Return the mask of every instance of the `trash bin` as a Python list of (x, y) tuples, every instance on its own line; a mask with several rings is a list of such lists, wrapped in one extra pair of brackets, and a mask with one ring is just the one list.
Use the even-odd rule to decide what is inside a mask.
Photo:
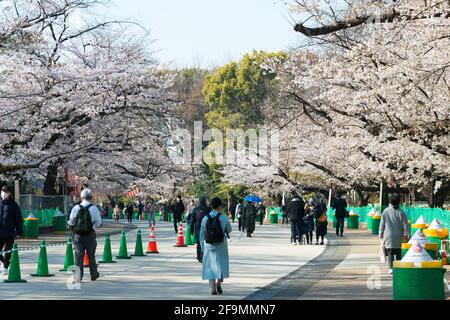
[(269, 217), (270, 215), (270, 224), (278, 224), (278, 213), (275, 211), (271, 211)]
[(66, 217), (62, 212), (58, 211), (56, 215), (53, 218), (53, 232), (56, 233), (65, 233), (67, 230), (67, 221)]
[(350, 215), (347, 220), (347, 228), (350, 229), (359, 229), (359, 216), (357, 215)]
[(393, 300), (445, 300), (445, 295), (444, 278), (445, 270), (442, 266), (442, 262), (422, 262), (419, 267), (415, 267), (414, 263), (394, 261), (393, 278)]
[(372, 215), (368, 215), (367, 218), (367, 227), (369, 232), (372, 232), (372, 223), (373, 221), (372, 217), (373, 217)]
[(372, 234), (374, 235), (378, 235), (379, 233), (379, 229), (381, 221), (381, 216), (373, 216), (372, 219)]
[(32, 214), (31, 214), (26, 218), (24, 219), (23, 228), (24, 238), (27, 239), (38, 239), (39, 237), (39, 219), (37, 218)]

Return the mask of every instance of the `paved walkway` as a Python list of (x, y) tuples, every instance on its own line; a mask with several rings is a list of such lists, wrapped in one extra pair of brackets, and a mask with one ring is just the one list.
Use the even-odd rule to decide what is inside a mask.
[[(29, 282), (21, 284), (0, 284), (0, 299), (131, 299), (167, 299), (188, 300), (201, 299), (253, 300), (266, 299), (315, 300), (338, 299), (358, 300), (363, 299), (392, 300), (392, 278), (387, 273), (387, 267), (380, 263), (378, 255), (379, 243), (377, 236), (369, 235), (366, 230), (347, 231), (345, 238), (338, 238), (331, 234), (326, 246), (294, 246), (289, 244), (290, 230), (289, 226), (273, 225), (258, 226), (254, 237), (250, 239), (237, 232), (235, 224), (229, 245), (231, 278), (226, 280), (224, 285), (225, 295), (212, 298), (206, 281), (201, 281), (201, 266), (195, 259), (195, 247), (175, 248), (176, 237), (172, 223), (158, 222), (157, 227), (157, 238), (160, 254), (120, 261), (116, 264), (100, 265), (101, 278), (97, 282), (84, 281), (79, 291), (67, 285), (71, 279), (71, 274), (56, 272), (63, 266), (65, 246), (50, 246), (48, 250), (50, 272), (57, 273), (54, 278), (33, 278), (28, 275), (34, 273), (38, 256), (38, 249), (20, 252), (22, 277)], [(127, 230), (128, 253), (133, 254), (136, 230)], [(143, 232), (143, 240), (145, 248), (149, 234), (147, 223), (138, 222), (139, 226)], [(112, 240), (113, 256), (119, 252), (119, 235), (113, 235)], [(104, 244), (100, 235), (96, 258), (100, 259)], [(123, 225), (111, 226), (119, 230)], [(450, 272), (446, 277), (450, 282)]]
[[(386, 265), (381, 263), (378, 254), (380, 246), (378, 237), (370, 234), (365, 230), (347, 230), (344, 238), (339, 238), (332, 234), (328, 235), (329, 241), (326, 250), (321, 254), (296, 270), (245, 298), (249, 300), (269, 299), (300, 300), (392, 300), (392, 277), (387, 274), (388, 269)], [(448, 271), (445, 276), (450, 283), (450, 275)], [(450, 294), (447, 289), (447, 297)]]
[[(38, 250), (20, 252), (22, 275), (29, 282), (21, 284), (0, 284), (0, 299), (147, 299), (178, 299), (182, 300), (201, 299), (242, 299), (305, 264), (322, 253), (326, 246), (294, 246), (289, 243), (290, 233), (290, 226), (271, 225), (258, 226), (254, 237), (250, 239), (245, 237), (235, 230), (229, 243), (231, 278), (226, 280), (224, 287), (225, 294), (221, 297), (211, 297), (207, 281), (201, 281), (201, 266), (195, 259), (196, 253), (194, 246), (186, 248), (175, 248), (176, 236), (172, 224), (160, 222), (157, 225), (157, 238), (160, 254), (120, 261), (110, 265), (100, 265), (101, 278), (97, 282), (84, 281), (80, 290), (70, 290), (66, 283), (72, 277), (68, 274), (55, 272), (63, 266), (65, 247), (49, 247), (48, 251), (50, 272), (57, 273), (54, 278), (33, 278), (28, 275), (35, 272)], [(133, 253), (134, 247), (135, 232), (131, 231), (127, 237), (129, 254)], [(115, 234), (112, 238), (113, 254), (118, 254), (119, 236)], [(142, 223), (144, 246), (148, 236), (147, 224)], [(99, 241), (97, 256), (100, 259), (103, 249), (103, 241)]]

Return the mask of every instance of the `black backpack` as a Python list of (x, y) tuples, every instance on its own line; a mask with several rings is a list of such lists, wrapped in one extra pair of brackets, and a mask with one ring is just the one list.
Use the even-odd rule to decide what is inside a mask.
[(214, 218), (209, 214), (208, 213), (207, 218), (205, 231), (205, 242), (209, 244), (216, 244), (220, 243), (224, 241), (224, 232), (221, 225), (220, 218), (221, 214), (219, 214), (215, 217)]
[(80, 207), (79, 211), (75, 220), (75, 224), (73, 230), (75, 233), (80, 234), (88, 234), (93, 231), (93, 225), (89, 211), (90, 207), (92, 207), (92, 203), (86, 207), (81, 206), (83, 205), (78, 206)]

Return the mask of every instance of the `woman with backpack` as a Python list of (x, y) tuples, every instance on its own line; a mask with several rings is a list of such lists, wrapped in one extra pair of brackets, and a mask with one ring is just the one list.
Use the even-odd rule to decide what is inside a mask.
[(202, 247), (203, 256), (202, 263), (202, 280), (209, 280), (212, 295), (223, 294), (222, 285), (225, 278), (229, 278), (229, 264), (228, 245), (227, 240), (232, 229), (232, 228), (227, 216), (221, 213), (223, 202), (218, 198), (214, 198), (211, 203), (212, 211), (204, 217), (201, 224), (200, 235), (199, 239)]

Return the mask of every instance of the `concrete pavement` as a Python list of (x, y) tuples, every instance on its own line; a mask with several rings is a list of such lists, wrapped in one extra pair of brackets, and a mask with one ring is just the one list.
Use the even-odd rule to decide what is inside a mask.
[[(392, 276), (388, 275), (387, 265), (381, 263), (379, 257), (380, 243), (378, 237), (368, 233), (367, 229), (347, 230), (344, 238), (338, 238), (332, 233), (327, 236), (329, 240), (327, 247), (321, 254), (296, 270), (276, 281), (248, 296), (246, 300), (274, 299), (293, 300), (392, 300)], [(448, 271), (445, 278), (450, 282), (450, 275)], [(447, 298), (450, 292), (447, 290)]]
[[(211, 297), (207, 281), (201, 281), (201, 266), (196, 260), (195, 246), (184, 248), (175, 248), (176, 236), (172, 223), (158, 222), (156, 232), (159, 255), (149, 255), (145, 257), (136, 257), (131, 260), (119, 260), (116, 264), (100, 265), (101, 278), (95, 282), (90, 282), (88, 274), (79, 291), (71, 286), (72, 275), (56, 272), (63, 266), (65, 246), (48, 247), (50, 273), (57, 273), (54, 278), (33, 278), (28, 275), (35, 272), (38, 256), (38, 249), (20, 252), (22, 277), (29, 282), (21, 284), (7, 284), (0, 282), (0, 299), (53, 299), (57, 300), (90, 299), (102, 299), (133, 300), (137, 299), (200, 300), (264, 300), (268, 299), (315, 300), (345, 299), (350, 300), (392, 300), (392, 277), (387, 274), (387, 267), (379, 262), (379, 241), (377, 236), (370, 235), (366, 230), (347, 230), (344, 238), (338, 238), (332, 234), (328, 235), (327, 246), (294, 246), (289, 243), (290, 233), (290, 226), (272, 225), (258, 226), (254, 237), (250, 239), (239, 233), (235, 224), (229, 243), (231, 278), (226, 279), (224, 286), (224, 296)], [(136, 230), (127, 230), (128, 253), (133, 254)], [(147, 224), (139, 221), (138, 225), (143, 233), (143, 244), (145, 249), (149, 234)], [(119, 253), (119, 234), (111, 237), (113, 256)], [(100, 260), (103, 250), (103, 240), (100, 236), (96, 259)], [(450, 272), (445, 275), (450, 282)]]
[[(271, 225), (258, 226), (253, 238), (249, 239), (239, 233), (234, 224), (229, 245), (231, 278), (226, 280), (224, 286), (224, 295), (220, 297), (211, 297), (207, 281), (201, 281), (201, 266), (196, 260), (195, 246), (184, 248), (175, 248), (176, 236), (172, 223), (158, 222), (156, 232), (159, 255), (151, 255), (130, 260), (122, 260), (110, 265), (100, 265), (101, 278), (95, 282), (84, 280), (80, 290), (71, 290), (71, 274), (55, 272), (63, 266), (65, 246), (48, 247), (49, 268), (51, 273), (57, 273), (54, 278), (33, 278), (28, 275), (35, 272), (38, 256), (38, 250), (20, 251), (22, 277), (29, 282), (18, 284), (10, 284), (0, 283), (0, 299), (160, 299), (178, 299), (182, 300), (199, 299), (242, 299), (314, 259), (323, 252), (325, 246), (294, 246), (289, 243), (290, 233), (290, 226)], [(129, 255), (134, 252), (135, 231), (127, 236)], [(119, 236), (115, 234), (112, 238), (113, 256), (119, 252)], [(149, 235), (147, 224), (139, 222), (143, 235), (144, 247)], [(99, 260), (103, 250), (103, 239), (98, 244), (97, 259)]]

